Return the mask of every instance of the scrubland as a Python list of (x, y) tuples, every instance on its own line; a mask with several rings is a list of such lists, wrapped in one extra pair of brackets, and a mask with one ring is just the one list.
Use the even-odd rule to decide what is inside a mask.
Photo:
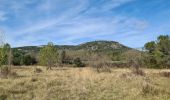
[[(0, 100), (170, 100), (170, 78), (162, 73), (166, 72), (170, 72), (170, 70), (148, 69), (143, 69), (146, 74), (142, 76), (133, 74), (130, 69), (125, 69), (112, 68), (110, 72), (102, 72), (98, 73), (94, 68), (87, 67), (83, 68), (71, 68), (67, 67), (57, 68), (53, 68), (52, 70), (48, 70), (44, 67), (38, 66), (32, 66), (26, 67), (13, 67), (13, 71), (17, 72), (17, 76), (13, 77), (3, 78), (0, 79)], [(39, 69), (40, 71), (35, 70)]]

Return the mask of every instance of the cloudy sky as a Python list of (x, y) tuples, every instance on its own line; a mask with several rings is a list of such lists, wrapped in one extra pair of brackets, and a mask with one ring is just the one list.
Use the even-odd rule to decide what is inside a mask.
[(96, 40), (110, 40), (117, 41), (125, 45), (136, 48), (141, 47), (148, 41), (155, 40), (158, 35), (163, 34), (170, 34), (170, 0), (0, 0), (0, 29), (5, 31), (6, 35), (6, 41), (10, 43), (13, 46), (39, 45), (45, 44), (48, 42), (53, 42), (56, 44), (67, 44), (69, 45), (74, 44), (78, 44), (84, 42)]

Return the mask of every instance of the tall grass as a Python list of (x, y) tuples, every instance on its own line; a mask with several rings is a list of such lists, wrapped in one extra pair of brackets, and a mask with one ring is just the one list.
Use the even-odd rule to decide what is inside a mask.
[(40, 72), (35, 72), (35, 68), (31, 67), (22, 67), (20, 68), (16, 68), (12, 71), (16, 71), (20, 77), (5, 79), (0, 79), (0, 100), (168, 100), (170, 97), (170, 89), (169, 85), (170, 83), (169, 78), (161, 76), (159, 73), (159, 70), (145, 70), (146, 74), (145, 76), (137, 76), (130, 71), (132, 70), (126, 69), (112, 69), (111, 73), (99, 73), (95, 71), (90, 67), (82, 68), (55, 68), (50, 71), (45, 70), (45, 68), (41, 67), (36, 67), (42, 71)]

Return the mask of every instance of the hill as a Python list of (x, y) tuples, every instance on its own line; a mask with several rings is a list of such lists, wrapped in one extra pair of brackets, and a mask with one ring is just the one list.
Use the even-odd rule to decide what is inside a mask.
[[(114, 41), (91, 41), (93, 42), (88, 42), (77, 45), (55, 45), (59, 52), (64, 51), (66, 51), (67, 59), (69, 60), (77, 58), (81, 58), (80, 59), (85, 61), (89, 60), (90, 61), (98, 59), (98, 57), (109, 60), (110, 61), (118, 61), (122, 60), (122, 58), (121, 54), (122, 54), (127, 51), (133, 49)], [(31, 54), (35, 56), (37, 56), (40, 50), (44, 45), (42, 46), (29, 46), (13, 48), (13, 49), (24, 53), (25, 54)]]
[[(77, 45), (57, 45), (55, 46), (59, 49), (57, 50), (72, 50), (70, 51), (74, 50), (76, 51), (78, 50), (82, 50), (94, 52), (106, 52), (121, 51), (125, 51), (130, 49), (132, 49), (119, 43), (114, 41), (91, 41), (93, 42), (88, 42)], [(25, 52), (37, 52), (44, 46), (25, 46), (23, 47), (17, 47), (12, 49), (14, 49)]]

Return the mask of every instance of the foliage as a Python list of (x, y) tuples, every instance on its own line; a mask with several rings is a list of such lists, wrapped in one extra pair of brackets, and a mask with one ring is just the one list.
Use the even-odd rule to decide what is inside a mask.
[(48, 43), (48, 45), (43, 47), (40, 51), (39, 59), (40, 63), (41, 64), (45, 66), (48, 66), (47, 69), (51, 69), (52, 66), (55, 66), (56, 62), (57, 64), (58, 57), (58, 53), (56, 47), (52, 44), (54, 43)]
[(147, 43), (146, 42), (145, 47), (148, 51), (149, 49), (150, 54), (151, 53), (156, 49), (156, 46), (155, 41), (152, 41)]
[(24, 53), (21, 51), (17, 50), (13, 50), (13, 62), (12, 60), (13, 65), (23, 65), (23, 58), (25, 53)]
[(36, 59), (30, 55), (25, 55), (23, 58), (23, 64), (26, 65), (33, 65), (37, 63)]
[(74, 59), (75, 68), (76, 67), (85, 67), (85, 64), (81, 62), (83, 61), (80, 60), (80, 58), (78, 58)]
[[(93, 42), (89, 42), (78, 45), (54, 45), (57, 49), (59, 52), (60, 50), (62, 54), (63, 50), (67, 55), (67, 57), (66, 57), (64, 62), (70, 62), (67, 60), (73, 60), (79, 57), (80, 59), (84, 61), (91, 60), (90, 57), (91, 57), (91, 53), (94, 54), (99, 54), (103, 56), (107, 56), (109, 59), (110, 60), (117, 61), (121, 60), (121, 54), (127, 51), (128, 50), (132, 49), (130, 48), (129, 48), (117, 42), (111, 41), (91, 41)], [(19, 47), (14, 49), (19, 49), (23, 52), (27, 52), (28, 53), (33, 52), (37, 54), (38, 54), (41, 48), (42, 47), (32, 46), (27, 46), (23, 47)], [(59, 62), (60, 60), (60, 56), (62, 55), (59, 55)]]
[(170, 36), (166, 35), (160, 35), (157, 39), (157, 41), (153, 42), (154, 41), (150, 42), (149, 42), (145, 44), (145, 48), (148, 52), (148, 54), (145, 61), (148, 66), (150, 65), (151, 67), (158, 68), (170, 68), (170, 61), (169, 63), (170, 59)]
[(63, 49), (63, 52), (62, 50), (59, 56), (59, 63), (63, 64), (65, 61), (66, 57), (66, 53)]
[(0, 48), (0, 65), (7, 65), (8, 64), (8, 60), (9, 54), (11, 48), (9, 44), (5, 44), (5, 46), (4, 44), (2, 48)]

